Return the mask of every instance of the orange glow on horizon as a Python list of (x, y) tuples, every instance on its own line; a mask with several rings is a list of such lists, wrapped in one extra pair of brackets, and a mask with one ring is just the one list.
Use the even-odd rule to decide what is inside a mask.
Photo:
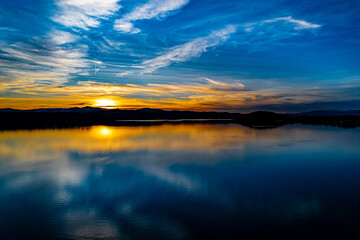
[(93, 106), (98, 107), (109, 109), (111, 109), (117, 107), (117, 104), (115, 100), (105, 99), (98, 99), (93, 102), (95, 102)]
[[(97, 83), (89, 81), (78, 82), (77, 86), (26, 86), (14, 91), (21, 94), (25, 97), (0, 97), (0, 108), (30, 109), (45, 108), (70, 108), (77, 107), (81, 108), (87, 106), (104, 108), (105, 109), (114, 109), (119, 108), (124, 109), (157, 108), (169, 110), (209, 111), (249, 105), (282, 103), (282, 99), (277, 97), (276, 93), (260, 91), (255, 92), (246, 90), (244, 85), (238, 82), (231, 84), (209, 79), (205, 83), (193, 84), (150, 84), (145, 85), (127, 84), (111, 84)], [(0, 87), (6, 88), (14, 86), (0, 83)]]

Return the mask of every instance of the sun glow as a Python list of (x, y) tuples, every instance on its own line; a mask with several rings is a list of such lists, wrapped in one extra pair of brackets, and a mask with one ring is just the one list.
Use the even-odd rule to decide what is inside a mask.
[(95, 107), (108, 108), (113, 108), (117, 106), (116, 101), (107, 99), (99, 99), (94, 101), (95, 102), (94, 105)]
[(96, 129), (99, 135), (102, 136), (108, 136), (112, 134), (112, 130), (108, 129), (110, 128), (105, 127), (101, 127)]

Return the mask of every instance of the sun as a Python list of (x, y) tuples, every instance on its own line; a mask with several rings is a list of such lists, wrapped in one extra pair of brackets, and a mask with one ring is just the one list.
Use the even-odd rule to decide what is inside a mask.
[(99, 100), (95, 100), (94, 106), (97, 107), (106, 108), (110, 109), (116, 107), (116, 101), (108, 99), (97, 99)]

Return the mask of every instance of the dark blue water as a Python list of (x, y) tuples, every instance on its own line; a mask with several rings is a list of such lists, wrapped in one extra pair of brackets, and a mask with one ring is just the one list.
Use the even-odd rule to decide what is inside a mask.
[(360, 239), (360, 129), (344, 129), (332, 127), (290, 126), (273, 129), (252, 129), (237, 125), (214, 125), (196, 124), (192, 125), (165, 125), (141, 127), (99, 127), (51, 130), (11, 131), (0, 132), (0, 239), (193, 239), (325, 239), (330, 237), (340, 239)]

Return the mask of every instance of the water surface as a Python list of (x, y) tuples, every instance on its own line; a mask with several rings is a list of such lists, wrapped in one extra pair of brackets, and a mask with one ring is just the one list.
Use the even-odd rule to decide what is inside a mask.
[(332, 127), (306, 126), (288, 126), (272, 129), (252, 129), (238, 125), (182, 124), (174, 125), (167, 124), (154, 126), (116, 127), (96, 126), (87, 128), (4, 131), (0, 132), (0, 239), (209, 239), (323, 239), (331, 236), (340, 239), (360, 239), (360, 129), (344, 129)]

